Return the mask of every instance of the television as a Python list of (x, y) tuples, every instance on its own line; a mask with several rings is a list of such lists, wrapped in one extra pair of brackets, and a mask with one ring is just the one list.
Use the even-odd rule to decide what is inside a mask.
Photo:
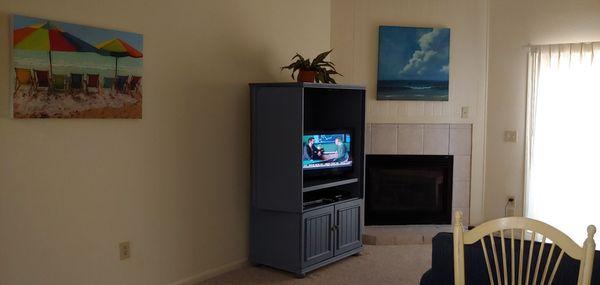
[(303, 170), (330, 170), (334, 171), (338, 170), (351, 169), (353, 162), (351, 148), (351, 136), (350, 132), (344, 131), (339, 131), (335, 132), (312, 132), (303, 136), (303, 149), (302, 153), (303, 159)]

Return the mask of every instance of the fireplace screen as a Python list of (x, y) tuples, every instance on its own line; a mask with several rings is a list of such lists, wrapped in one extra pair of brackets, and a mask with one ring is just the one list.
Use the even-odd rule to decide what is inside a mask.
[(443, 155), (368, 155), (366, 161), (366, 184), (365, 225), (403, 225), (426, 224), (451, 224), (452, 174), (453, 156)]

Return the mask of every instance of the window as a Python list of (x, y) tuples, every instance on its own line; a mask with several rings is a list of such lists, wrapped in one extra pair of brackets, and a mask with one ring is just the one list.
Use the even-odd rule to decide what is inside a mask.
[(525, 215), (557, 227), (582, 244), (586, 236), (586, 226), (590, 224), (600, 225), (600, 43), (584, 43), (533, 47), (529, 53), (528, 66), (528, 112), (526, 144), (526, 184)]

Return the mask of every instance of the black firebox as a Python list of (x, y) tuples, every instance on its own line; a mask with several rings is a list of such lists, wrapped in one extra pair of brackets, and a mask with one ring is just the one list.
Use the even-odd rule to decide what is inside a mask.
[(451, 224), (452, 196), (452, 178), (453, 156), (443, 155), (367, 155), (366, 164), (365, 225), (400, 225)]

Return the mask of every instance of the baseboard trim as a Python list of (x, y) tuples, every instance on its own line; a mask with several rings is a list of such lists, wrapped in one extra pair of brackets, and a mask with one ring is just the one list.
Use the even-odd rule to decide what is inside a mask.
[(215, 268), (210, 269), (194, 275), (175, 282), (168, 284), (171, 285), (194, 285), (198, 283), (209, 279), (225, 273), (231, 271), (241, 268), (248, 265), (248, 260), (246, 258), (231, 262)]

